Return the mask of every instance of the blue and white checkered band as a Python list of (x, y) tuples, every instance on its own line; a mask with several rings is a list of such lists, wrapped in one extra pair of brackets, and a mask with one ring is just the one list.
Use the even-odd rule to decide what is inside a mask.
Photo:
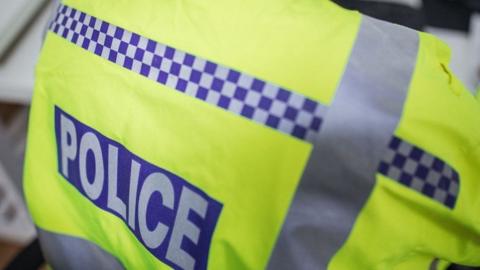
[(326, 111), (326, 107), (307, 97), (276, 85), (227, 67), (168, 46), (113, 25), (67, 6), (61, 5), (58, 10), (55, 18), (50, 25), (50, 30), (71, 42), (99, 56), (147, 78), (198, 99), (243, 117), (303, 140), (311, 141), (319, 131), (322, 123), (322, 116)]
[(439, 202), (450, 208), (454, 208), (457, 198), (459, 190), (459, 175), (456, 170), (451, 167), (442, 160), (407, 142), (397, 137), (393, 137), (386, 153), (378, 168), (378, 172)]

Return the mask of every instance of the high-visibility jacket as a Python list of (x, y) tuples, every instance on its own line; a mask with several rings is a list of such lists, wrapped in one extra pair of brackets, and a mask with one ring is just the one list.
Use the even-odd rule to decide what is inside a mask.
[(449, 49), (433, 36), (342, 9), (327, 0), (160, 1), (68, 0), (61, 3), (49, 27), (36, 71), (36, 84), (31, 109), (24, 178), (25, 194), (48, 261), (56, 269), (70, 269), (442, 269), (450, 262), (480, 266), (480, 107), (472, 94), (465, 90), (448, 68)]

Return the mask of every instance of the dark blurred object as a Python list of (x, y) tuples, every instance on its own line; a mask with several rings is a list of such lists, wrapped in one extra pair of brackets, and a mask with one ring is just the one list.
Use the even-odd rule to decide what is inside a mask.
[[(436, 27), (464, 31), (465, 32), (469, 32), (470, 24), (470, 18), (472, 13), (472, 9), (471, 9), (464, 4), (468, 1), (460, 0), (423, 0), (423, 10), (425, 14), (426, 20), (428, 25)], [(480, 2), (480, 1), (476, 0), (476, 2)]]
[(453, 265), (449, 267), (448, 270), (476, 270), (480, 269), (480, 268), (476, 267), (470, 267), (455, 265)]
[(38, 239), (36, 239), (16, 256), (4, 270), (35, 270), (40, 268), (45, 262), (44, 256), (43, 256)]
[[(467, 7), (475, 11), (480, 12), (480, 1), (478, 0), (459, 0), (459, 1), (464, 3)], [(453, 0), (449, 0), (451, 1)]]
[(333, 0), (338, 4), (348, 9), (358, 10), (362, 13), (379, 19), (389, 21), (398, 24), (404, 25), (411, 28), (418, 30), (422, 30), (425, 25), (425, 17), (422, 10), (418, 10), (414, 8), (407, 6), (395, 3), (391, 3), (371, 1), (347, 0)]
[(403, 25), (417, 30), (421, 30), (428, 26), (457, 30), (468, 32), (470, 25), (470, 19), (473, 12), (480, 12), (480, 0), (422, 0), (422, 7), (416, 8), (402, 4), (402, 0), (394, 2), (371, 1), (351, 0), (332, 0), (336, 3), (348, 9), (358, 10), (367, 15), (380, 19)]

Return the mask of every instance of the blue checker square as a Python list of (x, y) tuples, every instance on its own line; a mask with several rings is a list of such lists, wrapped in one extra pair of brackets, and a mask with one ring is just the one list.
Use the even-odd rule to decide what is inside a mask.
[(72, 42), (77, 43), (79, 36), (79, 34), (75, 33), (74, 33), (72, 38)]
[(247, 96), (247, 90), (243, 88), (238, 86), (235, 91), (234, 95), (234, 99), (235, 98), (242, 101), (245, 100), (246, 94)]
[(292, 94), (284, 89), (280, 88), (277, 93), (276, 99), (282, 101), (286, 102), (286, 100), (287, 102), (290, 96)]
[(109, 61), (114, 62), (116, 62), (117, 58), (117, 52), (116, 52), (112, 50), (110, 50), (109, 55), (108, 57)]
[(193, 69), (191, 72), (189, 81), (195, 83), (197, 83), (197, 85), (200, 81), (202, 74), (200, 71)]
[(240, 75), (240, 73), (234, 70), (229, 70), (227, 77), (227, 81), (234, 83), (237, 83), (239, 79)]
[(298, 110), (292, 107), (288, 106), (285, 111), (284, 116), (286, 118), (291, 120), (295, 120), (298, 114)]
[(180, 72), (181, 66), (181, 65), (175, 62), (172, 62), (170, 69), (170, 74), (176, 75), (178, 76)]
[(454, 182), (458, 182), (459, 180), (459, 174), (455, 171), (451, 172), (453, 173), (452, 178), (452, 179)]
[(133, 59), (129, 57), (125, 57), (124, 64), (122, 65), (126, 68), (131, 69), (133, 64)]
[(438, 159), (435, 159), (432, 165), (432, 169), (438, 172), (442, 172), (444, 168), (445, 164), (445, 163)]
[(316, 109), (317, 105), (317, 103), (308, 98), (306, 98), (302, 106), (302, 109), (308, 112), (309, 112), (313, 113)]
[(128, 43), (121, 41), (119, 47), (118, 52), (125, 55), (127, 51), (128, 47)]
[(90, 21), (89, 21), (88, 25), (93, 28), (95, 24), (96, 20), (94, 17), (90, 17)]
[(100, 31), (103, 33), (107, 33), (108, 29), (108, 23), (104, 22), (101, 23)]
[(166, 46), (164, 54), (164, 57), (168, 59), (173, 59), (175, 53), (175, 49), (171, 48), (173, 47), (167, 46)]
[(203, 87), (199, 87), (197, 93), (196, 92), (196, 97), (202, 100), (205, 100), (206, 99), (208, 94), (208, 90), (207, 89)]
[(121, 40), (121, 39), (123, 36), (125, 31), (121, 28), (117, 27), (115, 31), (114, 36), (115, 38)]
[(79, 20), (80, 22), (84, 22), (86, 17), (86, 14), (82, 12), (80, 14)]
[(145, 51), (143, 49), (139, 48), (137, 48), (135, 52), (134, 59), (140, 61), (142, 61), (144, 56)]
[(428, 183), (425, 183), (425, 184), (422, 189), (422, 193), (430, 197), (433, 197), (435, 192), (435, 187), (432, 185)]
[(260, 98), (259, 107), (260, 108), (267, 111), (271, 109), (270, 108), (273, 102), (273, 100), (267, 97), (263, 96)]
[(447, 196), (445, 200), (444, 204), (450, 208), (454, 208), (454, 207), (456, 203), (456, 197), (453, 196), (449, 194), (447, 194)]
[(155, 51), (157, 44), (155, 41), (148, 39), (148, 40), (147, 44), (146, 49), (148, 52), (153, 52), (151, 53), (155, 52)]
[(152, 59), (152, 64), (151, 62), (152, 67), (154, 67), (158, 69), (160, 68), (162, 61), (162, 57), (158, 56), (159, 55), (154, 55)]
[(231, 99), (229, 97), (222, 95), (221, 95), (217, 104), (220, 107), (226, 109), (228, 109), (230, 104)]
[(396, 156), (395, 154), (394, 160), (393, 158), (392, 164), (398, 168), (402, 169), (406, 161), (406, 158), (404, 156), (397, 154)]
[(265, 86), (265, 82), (264, 82), (260, 80), (255, 78), (252, 83), (251, 89), (257, 92), (262, 92)]
[(204, 72), (205, 72), (212, 75), (214, 74), (217, 68), (217, 65), (209, 61), (207, 61), (204, 68)]
[[(80, 33), (82, 36), (86, 36), (85, 35), (88, 29), (88, 26), (84, 25), (81, 27)], [(56, 31), (58, 31), (57, 29)]]
[(277, 128), (280, 122), (280, 118), (277, 118), (279, 117), (273, 115), (269, 115), (267, 119), (267, 120), (266, 124), (271, 127), (276, 128)]
[(150, 68), (151, 69), (149, 65), (143, 64), (141, 66), (140, 74), (144, 76), (148, 76), (150, 72)]
[(410, 158), (416, 161), (420, 161), (420, 160), (423, 155), (425, 153), (416, 147), (414, 147), (411, 151), (409, 155), (409, 159)]
[(101, 55), (103, 50), (103, 46), (97, 43), (97, 46), (96, 44), (94, 53), (98, 55)]
[(422, 179), (426, 179), (428, 175), (429, 171), (429, 169), (423, 165), (419, 164), (415, 172), (415, 176), (416, 176)]
[(184, 92), (186, 89), (188, 83), (187, 81), (182, 79), (178, 79), (177, 83), (175, 88), (180, 91)]
[(87, 49), (88, 49), (90, 42), (88, 39), (84, 39), (82, 44), (82, 48)]
[(192, 67), (194, 63), (195, 57), (193, 55), (186, 53), (184, 58), (183, 60), (183, 64), (187, 66)]
[(241, 115), (247, 117), (247, 118), (251, 118), (253, 115), (255, 111), (254, 108), (248, 105), (244, 105), (241, 112)]
[(439, 188), (443, 190), (448, 191), (448, 190), (450, 186), (450, 179), (449, 179), (444, 176), (442, 176), (439, 181), (438, 185), (438, 189)]
[(320, 130), (321, 122), (322, 124), (322, 119), (318, 117), (314, 117), (311, 122), (310, 127), (311, 129), (316, 131)]
[(388, 173), (390, 166), (386, 163), (383, 161), (382, 160), (379, 164), (378, 172), (379, 172), (384, 175), (388, 175)]
[(408, 186), (410, 186), (412, 182), (413, 178), (410, 174), (403, 172), (400, 175), (400, 177), (399, 182), (400, 182), (405, 185)]
[(134, 33), (132, 33), (130, 41), (130, 44), (135, 46), (138, 45), (140, 38), (140, 36), (138, 34)]
[(395, 137), (393, 137), (389, 144), (389, 148), (394, 150), (398, 149), (399, 145), (400, 147), (401, 141), (399, 138)]
[(164, 84), (165, 84), (168, 78), (168, 73), (167, 73), (163, 71), (159, 71), (158, 77), (157, 78), (157, 82)]
[(212, 90), (214, 90), (218, 92), (220, 92), (222, 90), (224, 83), (224, 81), (220, 79), (216, 78), (214, 78), (212, 82), (212, 87), (211, 85)]
[(96, 41), (98, 41), (98, 39), (100, 32), (96, 30), (93, 30), (92, 36), (91, 40)]
[(307, 131), (307, 129), (303, 127), (296, 125), (295, 126), (293, 130), (292, 135), (298, 138), (302, 138), (301, 139), (305, 138)]
[(113, 38), (112, 37), (107, 35), (105, 38), (105, 43), (104, 43), (106, 47), (111, 48), (113, 42)]

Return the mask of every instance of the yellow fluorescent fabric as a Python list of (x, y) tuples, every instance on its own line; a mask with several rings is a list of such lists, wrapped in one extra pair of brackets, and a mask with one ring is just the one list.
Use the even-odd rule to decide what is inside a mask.
[(275, 83), (308, 96), (325, 104), (330, 103), (349, 57), (350, 50), (356, 36), (360, 20), (360, 14), (340, 9), (328, 0), (314, 0), (292, 1), (285, 0), (209, 1), (163, 1), (141, 0), (135, 2), (107, 0), (101, 1), (89, 1), (67, 0), (65, 4), (103, 19), (108, 22), (184, 51), (206, 58)]
[(480, 107), (474, 97), (462, 86), (448, 69), (449, 49), (437, 39), (427, 34), (421, 34), (418, 60), (401, 121), (396, 131), (397, 136), (439, 157), (456, 169), (460, 175), (460, 189), (456, 207), (451, 210), (417, 192), (403, 186), (377, 173), (377, 184), (359, 217), (347, 241), (329, 265), (329, 269), (427, 269), (434, 258), (466, 265), (480, 265), (480, 215), (474, 213), (480, 213), (480, 128)]

